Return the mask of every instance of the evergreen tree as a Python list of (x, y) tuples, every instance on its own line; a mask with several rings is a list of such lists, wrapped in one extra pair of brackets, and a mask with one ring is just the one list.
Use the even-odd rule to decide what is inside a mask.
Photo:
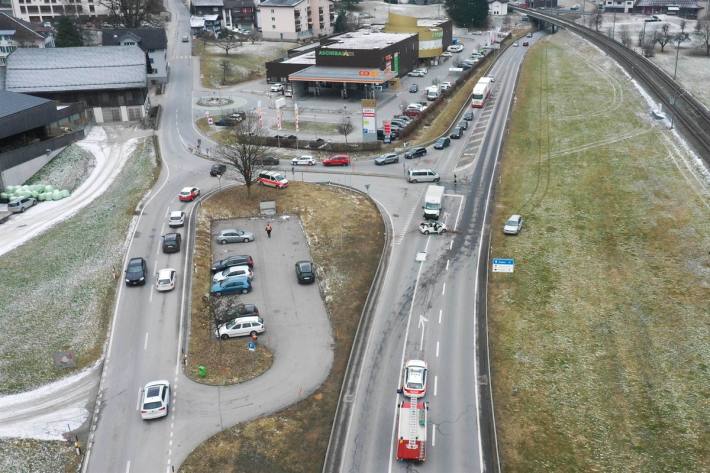
[(55, 40), (55, 47), (75, 47), (84, 45), (81, 33), (77, 24), (69, 17), (62, 16), (58, 18), (56, 25), (57, 33)]
[(336, 20), (334, 24), (334, 33), (342, 33), (347, 31), (348, 29), (347, 14), (344, 8), (341, 8), (338, 13)]
[(482, 27), (486, 25), (488, 13), (488, 4), (487, 0), (445, 0), (445, 7), (449, 16), (455, 25), (466, 28), (477, 27)]

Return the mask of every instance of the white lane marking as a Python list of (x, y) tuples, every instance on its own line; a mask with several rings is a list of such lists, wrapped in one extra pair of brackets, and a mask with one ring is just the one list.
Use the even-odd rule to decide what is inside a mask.
[(440, 309), (439, 314), (438, 323), (441, 324), (442, 317), (443, 311), (443, 309)]
[(436, 346), (436, 356), (438, 359), (439, 355), (439, 349), (440, 345), (439, 341), (437, 341)]
[(459, 200), (459, 204), (457, 212), (457, 214), (453, 230), (456, 231), (458, 225), (461, 212), (464, 199), (464, 196), (456, 194), (443, 194), (448, 197), (458, 198)]
[(434, 396), (437, 396), (438, 388), (438, 376), (435, 375), (434, 382)]
[(447, 259), (446, 266), (446, 271), (450, 270), (449, 269), (450, 260)]
[(128, 473), (130, 472), (130, 468), (131, 464), (130, 460), (128, 461), (127, 462), (125, 472)]
[(442, 288), (442, 295), (445, 295), (446, 284), (444, 281)]
[(450, 241), (449, 250), (451, 250), (453, 246), (453, 240)]
[(144, 351), (147, 350), (148, 341), (149, 337), (149, 332), (146, 332), (144, 342)]
[[(412, 297), (410, 301), (410, 306), (404, 340), (400, 364), (400, 367), (404, 365), (404, 361), (406, 350), (412, 314), (418, 286), (423, 266), (423, 262), (421, 262), (418, 269)], [(395, 394), (394, 412), (392, 422), (391, 439), (395, 437), (395, 433), (397, 417), (397, 407), (399, 400), (399, 395)], [(390, 442), (390, 449), (388, 465), (388, 473), (392, 473), (393, 460), (394, 456), (394, 442)], [(397, 386), (401, 386), (403, 373), (401, 369), (400, 372)], [(426, 242), (424, 251), (426, 252), (432, 236), (428, 236)]]
[(436, 443), (436, 425), (434, 424), (432, 424), (432, 447), (434, 447)]
[(154, 291), (154, 287), (151, 282), (151, 288), (149, 296), (149, 302), (152, 302)]

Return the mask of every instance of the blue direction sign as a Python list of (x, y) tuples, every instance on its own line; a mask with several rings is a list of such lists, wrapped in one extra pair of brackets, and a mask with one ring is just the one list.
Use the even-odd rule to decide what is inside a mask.
[(510, 273), (514, 272), (515, 263), (514, 259), (494, 258), (492, 261), (492, 272), (505, 272)]
[(251, 351), (255, 351), (256, 349), (256, 343), (253, 341), (249, 341), (248, 344), (248, 350)]

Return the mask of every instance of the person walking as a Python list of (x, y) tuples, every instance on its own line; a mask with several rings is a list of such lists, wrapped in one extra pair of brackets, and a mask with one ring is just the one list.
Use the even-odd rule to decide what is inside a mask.
[(272, 227), (270, 223), (267, 223), (265, 230), (269, 239), (271, 238)]

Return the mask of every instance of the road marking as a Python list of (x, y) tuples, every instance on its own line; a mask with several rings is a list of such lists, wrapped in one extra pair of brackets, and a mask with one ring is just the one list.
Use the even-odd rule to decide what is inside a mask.
[(442, 288), (442, 295), (445, 295), (446, 284), (444, 281)]
[(144, 342), (144, 351), (147, 350), (148, 341), (149, 337), (149, 332), (146, 332)]
[(450, 241), (449, 250), (451, 250), (453, 246), (453, 240)]
[(441, 324), (442, 315), (443, 313), (443, 309), (440, 309), (439, 314), (438, 323)]
[(439, 345), (440, 347), (439, 341), (437, 341), (436, 346), (436, 356), (438, 359), (439, 355)]
[(422, 315), (420, 315), (419, 320), (418, 326), (421, 330), (420, 345), (420, 351), (424, 350), (423, 349), (423, 341), (425, 330), (425, 326), (427, 321), (429, 320)]
[(447, 259), (446, 266), (446, 271), (450, 270), (449, 269), (449, 266), (450, 260)]
[(435, 375), (434, 382), (434, 396), (437, 396), (438, 388), (438, 376)]
[(436, 442), (436, 428), (435, 424), (432, 423), (432, 447), (434, 447)]
[(128, 462), (127, 460), (127, 464), (126, 467), (125, 472), (128, 473), (130, 472), (130, 468), (131, 464), (130, 459)]
[(154, 292), (154, 288), (151, 283), (151, 288), (149, 296), (149, 302), (152, 302)]

